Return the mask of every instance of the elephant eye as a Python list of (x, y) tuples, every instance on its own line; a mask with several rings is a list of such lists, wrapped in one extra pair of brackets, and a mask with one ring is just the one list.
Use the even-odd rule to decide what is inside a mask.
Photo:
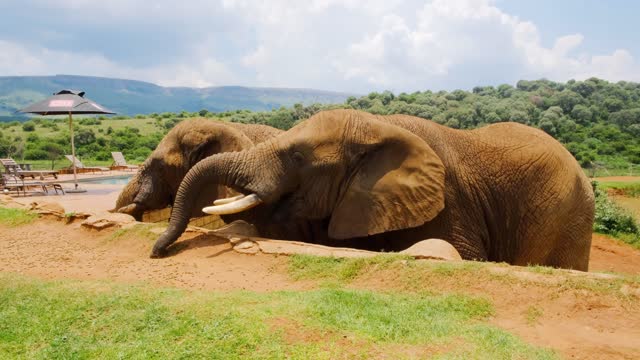
[(304, 161), (305, 157), (304, 156), (301, 152), (297, 151), (296, 151), (292, 153), (292, 159), (296, 164), (301, 165)]

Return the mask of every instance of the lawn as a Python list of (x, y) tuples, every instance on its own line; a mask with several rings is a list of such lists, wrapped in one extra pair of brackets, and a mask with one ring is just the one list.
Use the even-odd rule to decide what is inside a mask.
[(301, 359), (368, 358), (373, 354), (389, 358), (403, 358), (418, 354), (437, 358), (534, 359), (555, 358), (555, 353), (527, 345), (516, 337), (486, 323), (493, 312), (493, 305), (486, 299), (453, 294), (398, 294), (326, 287), (312, 291), (259, 293), (244, 291), (226, 293), (182, 290), (82, 281), (44, 281), (0, 273), (0, 358), (6, 358), (212, 358), (297, 358)]
[(613, 189), (625, 196), (639, 198), (640, 196), (640, 178), (636, 181), (630, 181), (626, 182), (618, 181), (607, 181), (599, 182), (599, 186), (605, 189)]

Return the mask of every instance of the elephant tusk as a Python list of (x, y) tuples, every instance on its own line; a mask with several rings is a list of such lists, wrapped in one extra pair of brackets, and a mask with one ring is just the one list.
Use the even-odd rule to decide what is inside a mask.
[(229, 203), (231, 203), (237, 200), (239, 200), (245, 197), (245, 195), (241, 194), (236, 196), (220, 199), (218, 199), (213, 202), (213, 205), (223, 205)]
[(252, 208), (263, 202), (256, 194), (250, 194), (232, 202), (221, 205), (217, 205), (206, 207), (202, 209), (203, 212), (208, 214), (221, 215), (238, 213)]

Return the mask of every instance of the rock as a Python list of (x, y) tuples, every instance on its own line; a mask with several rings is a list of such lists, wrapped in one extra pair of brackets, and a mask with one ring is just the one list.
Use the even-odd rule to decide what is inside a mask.
[(626, 284), (622, 286), (620, 290), (623, 295), (625, 295), (630, 296), (628, 295), (634, 296), (640, 298), (640, 288), (633, 288), (631, 287), (627, 284)]
[(294, 241), (276, 240), (258, 238), (251, 239), (258, 244), (262, 252), (268, 254), (285, 255), (300, 254), (344, 258), (350, 258), (373, 257), (381, 253), (363, 250), (347, 248), (331, 247), (327, 246)]
[(84, 227), (92, 229), (101, 230), (112, 227), (125, 227), (134, 225), (136, 222), (135, 218), (127, 214), (103, 212), (98, 214), (90, 216), (90, 217), (83, 221), (81, 225)]
[(232, 235), (242, 237), (259, 237), (259, 234), (255, 226), (245, 221), (241, 220), (237, 220), (232, 222), (229, 224), (212, 231), (211, 234), (228, 238)]
[(12, 196), (6, 195), (0, 195), (0, 204), (5, 207), (8, 208), (24, 208), (26, 207), (22, 204), (16, 201), (15, 200)]
[(238, 243), (233, 246), (233, 250), (241, 253), (248, 254), (255, 254), (261, 251), (260, 246), (256, 243), (252, 241), (243, 241), (239, 243)]
[(0, 204), (5, 204), (14, 202), (14, 198), (8, 195), (3, 194), (1, 195), (0, 196)]
[(50, 215), (54, 215), (62, 218), (65, 214), (65, 209), (60, 204), (52, 202), (44, 202), (40, 203), (36, 202), (32, 202), (29, 206), (29, 209), (39, 214)]
[(399, 253), (409, 255), (417, 259), (434, 259), (454, 261), (462, 260), (461, 256), (451, 244), (443, 240), (437, 239), (430, 239), (421, 241), (406, 249)]
[[(255, 237), (236, 236), (221, 234), (209, 233), (220, 236), (229, 240), (235, 251), (248, 254), (254, 254), (260, 252), (267, 254), (278, 255), (287, 255), (300, 254), (344, 258), (361, 258), (372, 257), (382, 254), (378, 252), (347, 248), (332, 247), (295, 241), (278, 240)], [(408, 255), (418, 259), (426, 259), (447, 260), (451, 261), (462, 260), (459, 254), (452, 245), (445, 241), (437, 239), (428, 239), (420, 242), (405, 250), (399, 253)]]

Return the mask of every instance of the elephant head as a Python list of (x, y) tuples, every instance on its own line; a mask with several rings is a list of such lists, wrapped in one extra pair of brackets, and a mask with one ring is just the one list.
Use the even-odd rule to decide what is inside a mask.
[[(222, 122), (204, 119), (195, 119), (181, 122), (166, 135), (123, 190), (117, 199), (115, 211), (129, 214), (140, 220), (144, 211), (164, 208), (172, 204), (179, 186), (187, 172), (199, 161), (213, 154), (243, 150), (253, 146), (253, 142), (236, 126), (230, 126)], [(205, 188), (200, 196), (201, 201), (215, 199), (220, 196), (229, 196), (224, 187), (213, 186)], [(196, 215), (201, 213), (199, 209), (195, 209), (189, 215)]]
[(204, 189), (221, 184), (230, 187), (245, 196), (238, 198), (220, 200), (213, 206), (207, 207), (202, 211), (214, 214), (226, 214), (239, 212), (258, 206), (272, 208), (274, 219), (298, 218), (327, 220), (327, 237), (335, 239), (355, 238), (422, 225), (435, 217), (444, 207), (444, 184), (445, 170), (442, 161), (423, 140), (406, 130), (379, 120), (374, 115), (352, 110), (333, 110), (319, 113), (281, 135), (245, 151), (213, 155), (194, 166), (185, 177), (177, 193), (169, 226), (156, 243), (152, 252), (152, 258), (166, 255), (166, 248), (177, 239), (184, 230), (199, 193)]

